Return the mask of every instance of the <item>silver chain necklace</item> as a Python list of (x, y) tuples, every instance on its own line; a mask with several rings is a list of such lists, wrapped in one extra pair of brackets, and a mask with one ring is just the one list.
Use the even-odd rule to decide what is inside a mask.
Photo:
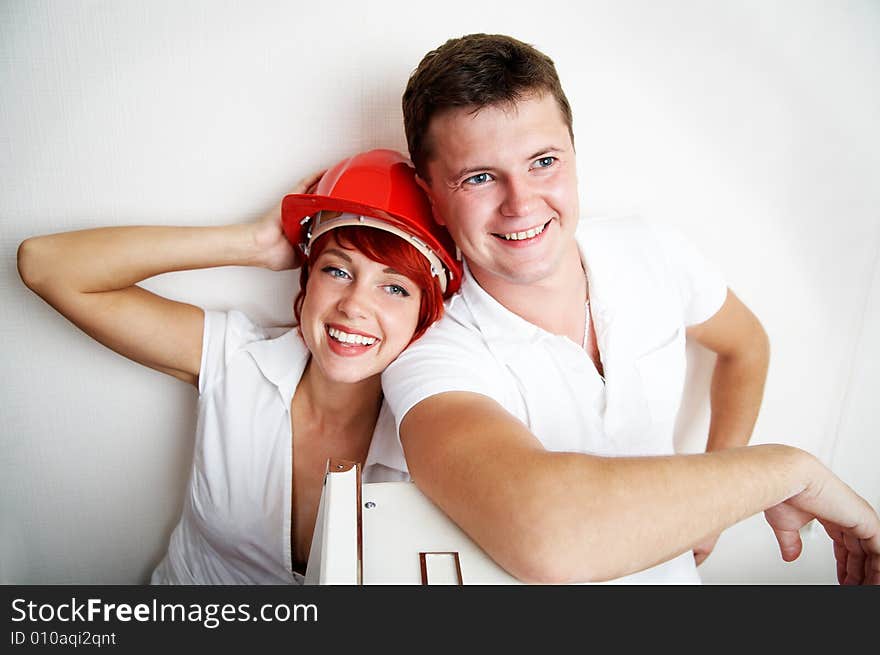
[(585, 300), (585, 324), (582, 348), (587, 351), (590, 331), (590, 323), (591, 319), (590, 314), (590, 304), (589, 300)]

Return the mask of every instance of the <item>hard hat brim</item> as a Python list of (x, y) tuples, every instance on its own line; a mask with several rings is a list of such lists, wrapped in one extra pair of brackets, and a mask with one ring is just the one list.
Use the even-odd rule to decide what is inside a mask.
[(314, 194), (291, 194), (284, 197), (282, 203), (282, 227), (285, 235), (292, 244), (306, 254), (309, 246), (306, 219), (321, 211), (328, 211), (361, 215), (385, 221), (402, 231), (417, 238), (430, 248), (445, 266), (447, 282), (442, 283), (443, 292), (457, 290), (461, 280), (456, 278), (457, 267), (455, 262), (450, 260), (448, 254), (452, 241), (450, 236), (447, 244), (440, 243), (434, 235), (427, 231), (414, 229), (410, 222), (386, 211), (367, 204), (349, 200)]
[(402, 223), (401, 219), (392, 215), (386, 211), (365, 204), (343, 199), (311, 194), (292, 194), (284, 197), (282, 204), (282, 225), (285, 235), (292, 244), (302, 247), (306, 245), (305, 227), (303, 223), (303, 219), (319, 211), (335, 211), (345, 213), (351, 213), (368, 216), (397, 223)]

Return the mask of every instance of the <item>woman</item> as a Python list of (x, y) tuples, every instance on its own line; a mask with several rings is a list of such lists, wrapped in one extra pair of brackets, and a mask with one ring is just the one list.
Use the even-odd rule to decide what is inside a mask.
[[(365, 463), (365, 479), (405, 479), (405, 474), (393, 469), (402, 452), (370, 452), (374, 433), (395, 428), (382, 399), (380, 377), (385, 366), (442, 314), (442, 299), (455, 291), (461, 278), (448, 234), (435, 225), (407, 160), (397, 153), (378, 149), (346, 159), (321, 176), (314, 194), (305, 193), (320, 177), (304, 180), (282, 204), (256, 224), (203, 228), (130, 227), (88, 230), (27, 239), (19, 249), (19, 272), (27, 285), (86, 333), (126, 357), (195, 385), (199, 391), (199, 413), (192, 473), (181, 519), (172, 535), (168, 553), (153, 575), (152, 583), (223, 584), (303, 582), (327, 459), (331, 456)], [(243, 313), (210, 311), (157, 296), (135, 285), (139, 281), (164, 272), (228, 265), (253, 265), (279, 270), (302, 264), (301, 289), (294, 306), (299, 328), (283, 332), (256, 326)], [(397, 443), (395, 439), (376, 439), (377, 444)]]

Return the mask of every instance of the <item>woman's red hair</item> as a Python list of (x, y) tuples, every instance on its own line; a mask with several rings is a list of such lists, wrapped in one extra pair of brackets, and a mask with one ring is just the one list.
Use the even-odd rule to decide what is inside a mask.
[(345, 248), (354, 248), (372, 260), (390, 267), (411, 280), (420, 288), (422, 293), (418, 321), (411, 342), (419, 338), (444, 313), (443, 297), (438, 279), (431, 274), (431, 268), (427, 259), (403, 239), (391, 233), (379, 229), (360, 226), (344, 226), (329, 231), (317, 238), (311, 247), (308, 259), (302, 266), (300, 278), (300, 289), (294, 303), (294, 310), (297, 323), (301, 323), (301, 309), (304, 302), (311, 261), (316, 260), (332, 240), (327, 237), (332, 235), (338, 244)]

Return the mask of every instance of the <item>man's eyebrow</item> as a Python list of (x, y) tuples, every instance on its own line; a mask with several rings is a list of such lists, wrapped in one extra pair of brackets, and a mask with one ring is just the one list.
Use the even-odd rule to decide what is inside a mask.
[[(483, 172), (492, 169), (492, 166), (471, 166), (462, 169), (449, 178), (452, 180), (456, 180), (468, 175), (471, 174)], [(554, 145), (550, 145), (543, 148), (526, 158), (527, 162), (553, 153), (562, 151), (564, 149)]]
[(475, 166), (466, 168), (460, 170), (450, 177), (450, 179), (456, 180), (474, 173), (482, 172), (492, 168), (491, 166)]
[(563, 149), (557, 146), (551, 145), (543, 148), (531, 155), (528, 159), (531, 160), (537, 159), (550, 154), (562, 151)]

